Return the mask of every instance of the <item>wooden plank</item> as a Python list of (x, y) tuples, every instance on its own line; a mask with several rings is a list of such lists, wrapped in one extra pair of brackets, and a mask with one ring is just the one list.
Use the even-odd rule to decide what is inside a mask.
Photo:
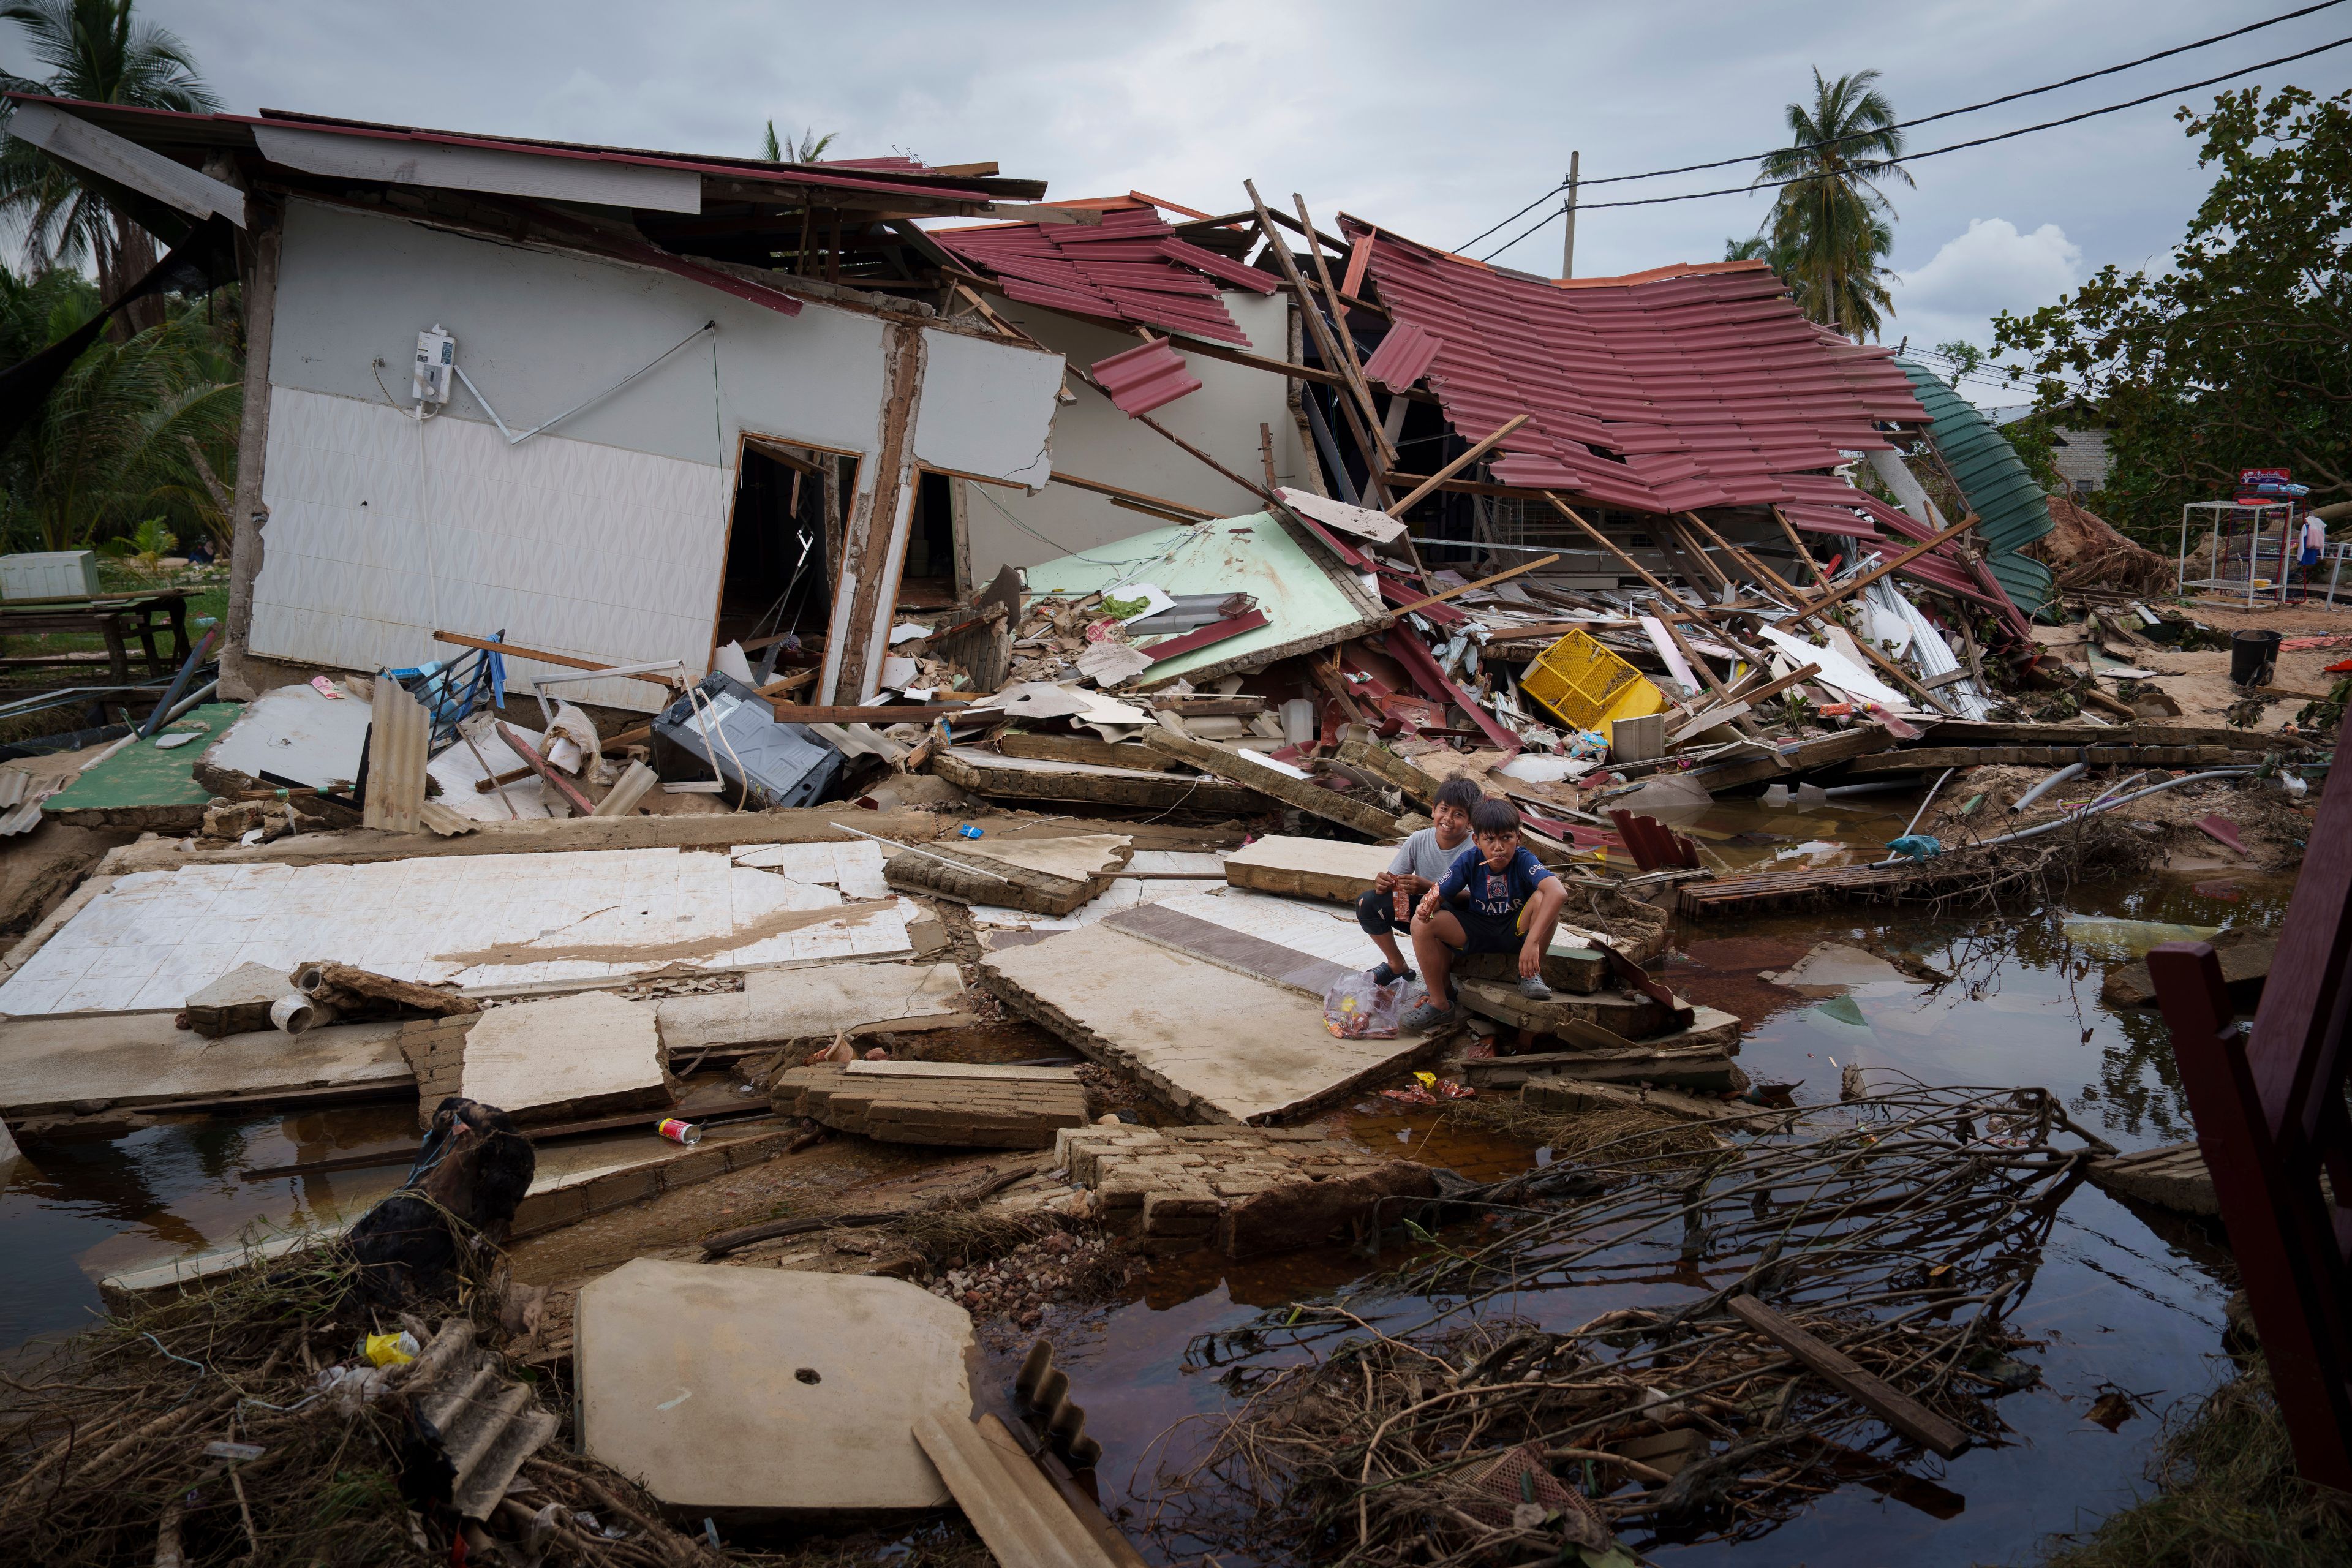
[(1895, 737), (1882, 724), (1866, 724), (1808, 741), (1780, 746), (1771, 755), (1743, 759), (1694, 770), (1687, 775), (1710, 791), (1719, 791), (1791, 772), (1818, 768), (1888, 750), (1895, 744)]
[(926, 721), (943, 717), (959, 717), (966, 712), (966, 703), (857, 705), (803, 705), (773, 701), (774, 714), (778, 721), (802, 724), (823, 723), (865, 723), (887, 725), (904, 721)]
[[(466, 647), (498, 653), (505, 656), (587, 671), (599, 671), (613, 668), (610, 664), (563, 654), (488, 640), (443, 630), (433, 632), (434, 640)], [(639, 672), (625, 677), (675, 691), (677, 683), (676, 678)]]
[(1354, 973), (1344, 965), (1225, 926), (1174, 910), (1162, 904), (1142, 904), (1104, 918), (1103, 925), (1230, 971), (1278, 984), (1320, 1000), (1334, 984)]
[(1337, 760), (1344, 764), (1368, 772), (1401, 791), (1425, 811), (1432, 806), (1441, 782), (1381, 743), (1351, 739), (1341, 743)]
[(510, 726), (502, 721), (497, 721), (496, 727), (502, 741), (565, 800), (578, 817), (586, 818), (593, 815), (593, 805), (567, 779), (543, 759), (533, 746)]
[[(1456, 473), (1475, 463), (1501, 443), (1507, 437), (1529, 422), (1532, 416), (1524, 413), (1516, 416), (1486, 437), (1447, 463), (1404, 497), (1386, 509), (1387, 515), (1400, 519), (1410, 508)], [(1541, 564), (1558, 559), (1549, 555)]]
[(1375, 806), (1311, 783), (1206, 742), (1162, 729), (1147, 731), (1141, 738), (1145, 745), (1196, 767), (1375, 838), (1399, 837), (1398, 818)]
[[(1791, 627), (1808, 619), (1819, 618), (1830, 608), (1874, 583), (1958, 537), (1976, 526), (1979, 520), (1972, 510), (1961, 521), (1891, 558), (1882, 559), (1879, 564), (1836, 586), (1805, 606), (1788, 624)], [(1860, 541), (1864, 544), (1884, 542)]]
[(1786, 675), (1773, 679), (1758, 688), (1736, 687), (1732, 689), (1739, 700), (1752, 709), (1790, 688), (1821, 675), (1821, 667), (1816, 664), (1808, 664)]
[(858, 1060), (847, 1064), (847, 1072), (854, 1077), (876, 1076), (895, 1078), (961, 1079), (1054, 1083), (1074, 1081), (1076, 1067), (1025, 1066), (945, 1061)]
[(1032, 1568), (1100, 1568), (1110, 1561), (1079, 1528), (1065, 1506), (1060, 1511), (1067, 1528), (1040, 1506), (1038, 1499), (1013, 1480), (995, 1451), (970, 1421), (927, 1413), (913, 1425), (914, 1436), (997, 1563)]
[(1855, 758), (1849, 770), (1856, 773), (1882, 773), (1987, 765), (2058, 765), (2086, 760), (2094, 767), (2116, 766), (2184, 767), (2224, 765), (2230, 761), (2231, 751), (2221, 746), (2124, 744), (2097, 746), (1921, 746)]
[(1782, 1346), (1805, 1367), (1878, 1415), (1898, 1433), (1948, 1459), (1957, 1456), (1970, 1444), (1969, 1434), (1860, 1367), (1842, 1352), (1801, 1329), (1750, 1295), (1733, 1295), (1726, 1303), (1728, 1310), (1752, 1329)]
[(1182, 521), (1201, 521), (1216, 520), (1215, 513), (1117, 486), (1079, 477), (1058, 468), (1049, 476), (1048, 482), (1063, 484), (1132, 502)]
[(1444, 600), (1490, 585), (1552, 563), (1559, 558), (1555, 553), (1506, 570), (1484, 578), (1437, 593), (1397, 608), (1392, 614), (1400, 617)]

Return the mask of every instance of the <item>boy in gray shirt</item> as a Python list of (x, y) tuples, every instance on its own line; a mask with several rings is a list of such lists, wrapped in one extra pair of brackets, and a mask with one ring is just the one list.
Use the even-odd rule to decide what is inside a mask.
[(1420, 900), (1445, 876), (1471, 837), (1470, 812), (1485, 796), (1476, 784), (1458, 775), (1444, 782), (1438, 789), (1432, 813), (1433, 826), (1414, 832), (1400, 847), (1388, 870), (1376, 878), (1372, 889), (1359, 899), (1356, 908), (1360, 924), (1383, 953), (1386, 962), (1369, 972), (1375, 984), (1383, 985), (1415, 976), (1400, 950), (1396, 933), (1409, 933), (1413, 909)]

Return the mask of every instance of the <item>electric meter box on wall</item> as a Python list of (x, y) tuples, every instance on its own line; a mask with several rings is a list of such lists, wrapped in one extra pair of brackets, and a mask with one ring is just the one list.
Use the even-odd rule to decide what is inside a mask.
[(437, 323), (430, 330), (418, 332), (412, 382), (412, 395), (421, 404), (445, 405), (448, 400), (455, 357), (455, 339)]

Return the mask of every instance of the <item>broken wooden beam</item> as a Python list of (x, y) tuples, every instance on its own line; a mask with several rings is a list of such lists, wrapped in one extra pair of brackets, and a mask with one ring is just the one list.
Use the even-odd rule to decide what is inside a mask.
[(1730, 1296), (1725, 1307), (1744, 1323), (1789, 1352), (1800, 1363), (1876, 1415), (1901, 1435), (1948, 1459), (1958, 1456), (1971, 1441), (1969, 1433), (1859, 1366), (1850, 1358), (1748, 1294)]
[(1223, 816), (1255, 816), (1271, 810), (1276, 804), (1255, 790), (1213, 779), (1163, 772), (1145, 772), (1076, 763), (1051, 762), (997, 753), (962, 746), (939, 748), (927, 765), (929, 772), (974, 794), (993, 798), (1112, 805), (1157, 812), (1182, 810)]

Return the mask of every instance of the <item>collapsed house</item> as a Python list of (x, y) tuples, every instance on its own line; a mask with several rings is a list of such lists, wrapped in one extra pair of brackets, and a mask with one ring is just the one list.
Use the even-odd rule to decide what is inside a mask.
[[(579, 1451), (644, 1483), (625, 1506), (572, 1461), (534, 1457), (562, 1422), (513, 1384), (435, 1525), (543, 1545), (562, 1525), (509, 1488), (691, 1520), (960, 1504), (1005, 1561), (1046, 1534), (1076, 1563), (1134, 1556), (1073, 1479), (1102, 1453), (1042, 1345), (1002, 1420), (970, 1420), (969, 1313), (1015, 1317), (1041, 1268), (1214, 1252), (1236, 1260), (1444, 1223), (1486, 1203), (1577, 1225), (1578, 1161), (1479, 1186), (1327, 1124), (1358, 1096), (1386, 1115), (1502, 1095), (1781, 1171), (1871, 1158), (1887, 1118), (1930, 1129), (1957, 1181), (1990, 1182), (1996, 1143), (2053, 1182), (2089, 1156), (2046, 1148), (2056, 1104), (2043, 1090), (1871, 1095), (1849, 1067), (1836, 1104), (1802, 1105), (1738, 1066), (1742, 1021), (1656, 979), (1677, 921), (1793, 899), (1918, 896), (2021, 874), (2013, 846), (2292, 858), (2331, 720), (2204, 725), (2163, 693), (2183, 618), (2066, 578), (2030, 553), (2053, 512), (1997, 430), (1918, 366), (1808, 323), (1762, 262), (1704, 263), (1564, 281), (1495, 268), (1353, 217), (1120, 196), (1043, 203), (1044, 183), (898, 158), (803, 164), (474, 136), (292, 114), (178, 115), (18, 96), (11, 132), (75, 167), (175, 246), (159, 277), (243, 279), (250, 358), (219, 697), (199, 643), (144, 721), (62, 781), (1, 784), (34, 820), (133, 830), (0, 962), (0, 1111), (32, 1138), (115, 1135), (166, 1118), (413, 1101), (428, 1146), (331, 1153), (260, 1174), (337, 1177), (360, 1202), (299, 1233), (112, 1259), (101, 1285), (114, 1301), (194, 1300), (259, 1258), (352, 1255), (474, 1179), (446, 1147), (505, 1151), (485, 1236), (519, 1242), (852, 1139), (914, 1152), (993, 1151), (705, 1233), (700, 1264), (636, 1258), (579, 1294), (572, 1330), (539, 1328), (528, 1290), (483, 1287), (508, 1355), (576, 1380)], [(1416, 1035), (1349, 914), (1456, 777), (1507, 800), (1573, 902), (1524, 990), (1514, 954), (1464, 959), (1458, 1016)], [(1955, 1453), (1995, 1423), (1813, 1299), (1803, 1328), (1764, 1307), (1776, 1241), (1707, 1327), (1795, 1390), (1776, 1345), (1816, 1368), (1867, 1343), (1890, 1381), (1819, 1407)], [(1611, 1520), (1704, 1511), (1676, 1470), (1764, 1481), (1768, 1435), (1714, 1455), (1653, 1385), (1687, 1370), (1664, 1362), (1591, 1405)], [(1768, 810), (1884, 790), (1920, 796), (1900, 835), (1832, 844), (1699, 826), (1719, 795), (1757, 794)], [(367, 1387), (487, 1386), (471, 1325), (416, 1321), (417, 1371), (323, 1369)], [(1624, 1154), (1625, 1203), (1701, 1233), (1723, 1223), (1643, 1147)], [(855, 1318), (855, 1350), (766, 1359), (739, 1387), (729, 1343), (814, 1341)], [(57, 1531), (106, 1478), (74, 1479), (0, 1527)], [(1501, 1454), (1460, 1525), (1540, 1494)], [(1931, 1281), (1955, 1254), (1926, 1239), (1887, 1267)], [(1983, 1232), (1995, 1260), (2038, 1257), (2039, 1237)], [(1013, 1235), (1029, 1260), (954, 1254)], [(1469, 1351), (1499, 1377), (1520, 1341)]]

